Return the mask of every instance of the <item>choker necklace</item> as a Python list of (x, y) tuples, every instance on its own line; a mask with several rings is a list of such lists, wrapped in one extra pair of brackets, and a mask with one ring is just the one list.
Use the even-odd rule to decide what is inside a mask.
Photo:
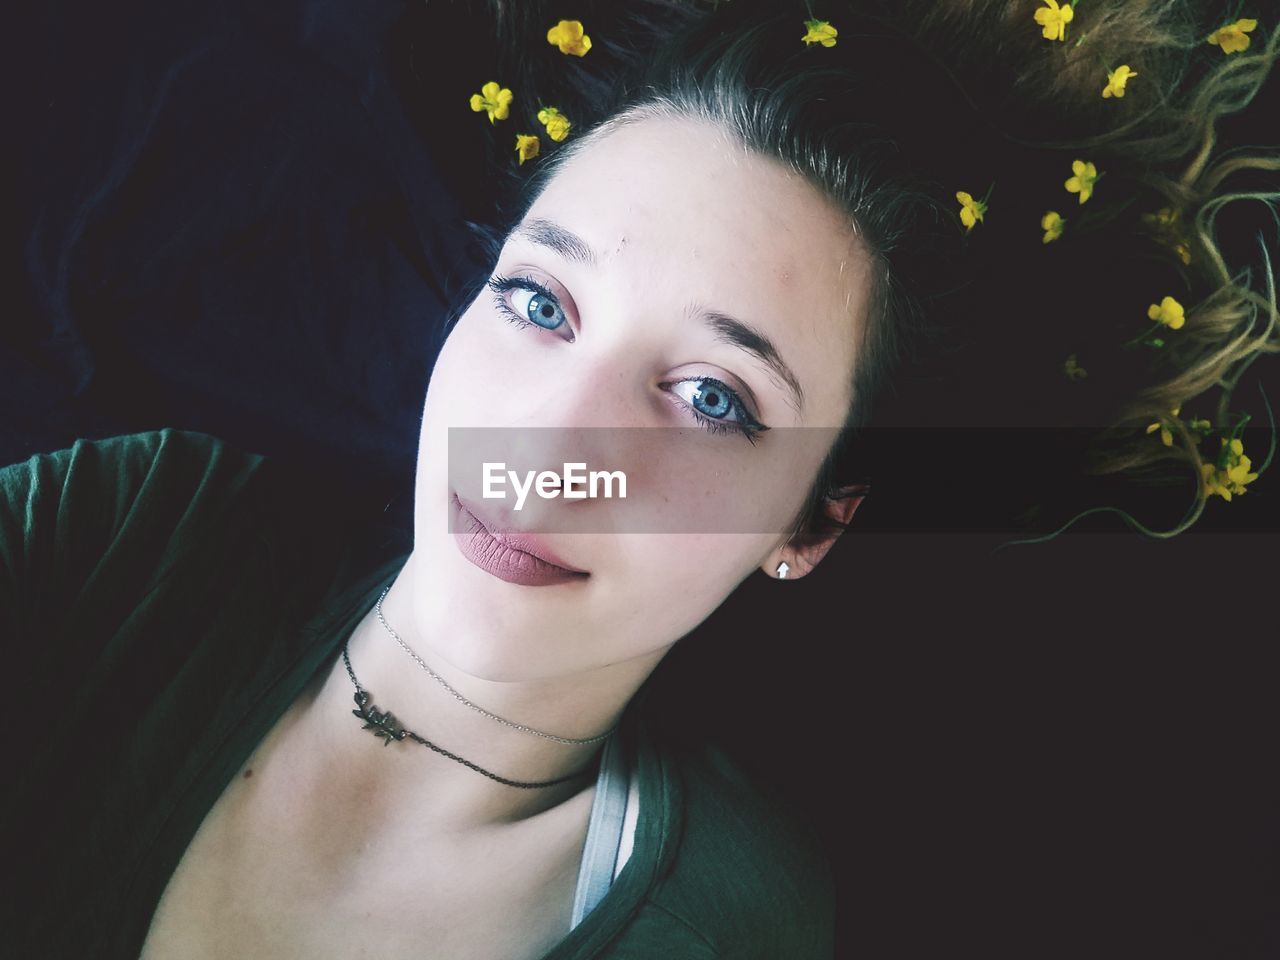
[(512, 722), (487, 711), (464, 697), (426, 664), (389, 625), (383, 615), (381, 603), (390, 590), (389, 584), (383, 591), (376, 604), (377, 617), (384, 628), (411, 657), (438, 682), (443, 686), (459, 701), (493, 720), (519, 730), (560, 743), (579, 745), (603, 740), (612, 735), (617, 729), (617, 725), (600, 735), (581, 739), (562, 737), (542, 732), (522, 724)]
[(517, 781), (499, 776), (435, 744), (413, 732), (402, 728), (390, 712), (381, 712), (371, 705), (371, 696), (358, 682), (350, 662), (348, 652), (348, 641), (343, 648), (343, 659), (348, 673), (356, 689), (354, 698), (359, 708), (351, 713), (366, 721), (362, 729), (369, 729), (388, 746), (393, 739), (397, 741), (409, 738), (500, 783), (519, 788), (536, 788), (547, 787), (573, 779), (587, 772), (595, 762), (594, 760), (575, 773), (553, 780), (534, 782)]

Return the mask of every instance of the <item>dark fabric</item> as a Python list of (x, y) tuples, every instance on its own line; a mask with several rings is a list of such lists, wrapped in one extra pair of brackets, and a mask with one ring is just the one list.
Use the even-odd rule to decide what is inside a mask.
[[(3, 795), (1, 859), (21, 883), (6, 894), (3, 910), (6, 950), (33, 956), (136, 958), (163, 890), (204, 816), (267, 732), (319, 669), (331, 668), (345, 638), (402, 566), (410, 546), (403, 530), (380, 523), (377, 509), (342, 509), (329, 488), (201, 433), (166, 430), (87, 443), (0, 470), (0, 635), (11, 672), (23, 682), (7, 700), (3, 730), (27, 729), (5, 752), (11, 769), (22, 771)], [(815, 960), (831, 956), (835, 906), (832, 876), (814, 835), (756, 788), (719, 748), (700, 740), (667, 741), (645, 716), (655, 707), (646, 684), (623, 716), (623, 744), (638, 753), (640, 811), (632, 856), (602, 902), (546, 958), (722, 957)]]
[[(421, 399), (443, 325), (476, 267), (459, 210), (483, 210), (483, 178), (477, 169), (462, 170), (450, 151), (467, 152), (465, 137), (440, 137), (430, 149), (401, 96), (428, 96), (420, 82), (402, 78), (404, 0), (192, 3), (127, 0), (121, 4), (49, 3), (16, 10), (12, 35), (21, 38), (10, 64), (22, 79), (7, 91), (17, 173), (14, 262), (0, 342), (0, 464), (68, 446), (75, 440), (174, 425), (233, 438), (242, 446), (359, 473), (372, 486), (400, 475), (412, 464)], [(447, 177), (435, 164), (441, 151), (449, 159)]]

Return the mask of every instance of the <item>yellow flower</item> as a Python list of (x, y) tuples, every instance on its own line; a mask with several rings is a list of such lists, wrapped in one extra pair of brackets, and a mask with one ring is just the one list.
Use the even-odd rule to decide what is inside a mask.
[(489, 82), (484, 85), (480, 94), (473, 94), (470, 99), (471, 109), (476, 112), (486, 111), (491, 123), (508, 117), (510, 104), (514, 96), (510, 89), (502, 88), (495, 82)]
[(825, 47), (833, 47), (836, 43), (837, 29), (828, 22), (821, 20), (811, 19), (805, 21), (807, 32), (801, 39), (808, 46), (818, 42)]
[(1170, 296), (1165, 296), (1159, 304), (1151, 304), (1148, 309), (1148, 317), (1161, 323), (1174, 330), (1180, 329), (1185, 324), (1185, 314), (1184, 307), (1177, 300)]
[(546, 127), (549, 137), (556, 142), (561, 142), (567, 137), (572, 123), (554, 107), (547, 107), (538, 111), (537, 118)]
[[(1159, 428), (1162, 442), (1167, 447), (1171, 447), (1173, 443), (1173, 438), (1169, 420), (1163, 418), (1147, 426), (1145, 433), (1150, 434)], [(1173, 408), (1171, 412), (1173, 417), (1177, 417), (1180, 410), (1180, 405)]]
[(1238, 495), (1247, 492), (1247, 484), (1258, 478), (1259, 474), (1251, 471), (1251, 459), (1243, 453), (1243, 442), (1237, 438), (1228, 441), (1224, 436), (1218, 464), (1202, 464), (1202, 474), (1205, 481), (1205, 496), (1219, 495), (1225, 500), (1230, 501), (1233, 495)]
[(1086, 370), (1078, 366), (1077, 359), (1077, 355), (1074, 353), (1067, 357), (1063, 369), (1068, 379), (1075, 380), (1086, 378), (1088, 375)]
[(1040, 222), (1041, 227), (1045, 232), (1042, 238), (1042, 243), (1047, 244), (1060, 238), (1063, 232), (1065, 221), (1056, 211), (1049, 210), (1042, 218)]
[(1139, 75), (1126, 65), (1121, 65), (1113, 71), (1107, 73), (1107, 84), (1102, 92), (1103, 99), (1113, 97), (1122, 98), (1125, 94), (1126, 83), (1131, 78)]
[(516, 136), (516, 144), (515, 148), (519, 157), (519, 162), (521, 165), (527, 160), (538, 156), (540, 144), (538, 136), (532, 135), (527, 135), (521, 134)]
[(1236, 465), (1229, 468), (1227, 472), (1228, 478), (1232, 484), (1236, 485), (1240, 488), (1233, 491), (1237, 493), (1244, 493), (1243, 487), (1248, 483), (1257, 478), (1258, 474), (1251, 471), (1251, 461), (1248, 456), (1241, 454)]
[(583, 24), (576, 20), (560, 20), (556, 26), (548, 30), (547, 37), (548, 42), (557, 46), (562, 53), (583, 57), (591, 48), (591, 41), (589, 36), (585, 35)]
[(1222, 26), (1209, 35), (1207, 43), (1219, 45), (1225, 54), (1244, 51), (1249, 45), (1251, 39), (1247, 34), (1255, 29), (1257, 25), (1257, 20), (1251, 19), (1240, 19), (1234, 23)]
[(1221, 484), (1216, 465), (1206, 463), (1202, 465), (1202, 476), (1204, 480), (1204, 491), (1207, 498), (1216, 494), (1221, 496), (1225, 500), (1230, 501), (1232, 497), (1230, 489)]
[(1042, 27), (1042, 34), (1045, 39), (1065, 41), (1065, 25), (1073, 19), (1074, 12), (1070, 4), (1059, 5), (1055, 0), (1044, 0), (1046, 6), (1035, 11), (1034, 16), (1035, 22)]
[(1092, 162), (1087, 163), (1077, 159), (1072, 164), (1073, 176), (1064, 182), (1066, 191), (1079, 194), (1079, 203), (1083, 205), (1092, 195), (1094, 184), (1101, 176)]
[(1184, 265), (1189, 265), (1191, 261), (1191, 254), (1189, 246), (1184, 242), (1180, 242), (1175, 245), (1174, 249)]
[(968, 232), (978, 222), (983, 221), (983, 216), (987, 208), (987, 204), (976, 200), (968, 193), (963, 191), (958, 191), (955, 195), (961, 206), (959, 214), (962, 223)]

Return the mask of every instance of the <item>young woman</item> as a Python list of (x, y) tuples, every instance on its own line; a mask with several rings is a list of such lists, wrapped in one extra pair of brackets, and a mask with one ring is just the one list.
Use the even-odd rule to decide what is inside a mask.
[[(711, 745), (655, 736), (645, 684), (660, 661), (756, 571), (781, 580), (806, 576), (823, 560), (869, 489), (838, 469), (844, 439), (870, 415), (932, 288), (954, 281), (962, 239), (929, 172), (937, 144), (966, 122), (948, 98), (930, 90), (904, 125), (904, 105), (867, 85), (900, 56), (821, 63), (789, 33), (794, 17), (739, 10), (681, 45), (599, 125), (579, 133), (530, 184), (484, 285), (449, 331), (423, 404), (411, 541), (362, 517), (338, 520), (322, 496), (209, 436), (178, 431), (133, 435), (36, 458), (0, 474), (0, 613), (27, 683), (21, 696), (45, 731), (5, 812), (12, 823), (57, 825), (8, 842), (29, 888), (22, 944), (49, 951), (158, 958), (329, 956), (570, 958), (642, 956), (829, 957), (836, 902), (829, 868), (809, 829), (782, 813)], [(450, 428), (667, 428), (614, 434), (609, 464), (675, 513), (723, 497), (761, 510), (755, 533), (554, 533), (566, 512), (598, 509), (549, 499), (521, 517), (486, 506), (449, 469)]]

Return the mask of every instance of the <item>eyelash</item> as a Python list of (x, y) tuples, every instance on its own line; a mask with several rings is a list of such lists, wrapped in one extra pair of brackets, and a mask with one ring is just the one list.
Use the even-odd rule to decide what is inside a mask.
[(486, 284), (494, 294), (494, 303), (507, 320), (519, 327), (536, 327), (544, 330), (548, 329), (516, 313), (507, 303), (505, 294), (516, 289), (523, 289), (541, 296), (559, 305), (559, 299), (546, 287), (532, 278), (522, 276), (511, 278), (496, 275)]
[[(695, 382), (714, 385), (730, 397), (733, 408), (739, 419), (735, 422), (718, 420), (702, 413), (681, 399), (681, 403), (694, 417), (699, 426), (713, 434), (740, 433), (754, 446), (759, 434), (770, 429), (750, 415), (736, 391), (717, 379), (709, 377), (686, 377), (671, 383)], [(516, 313), (507, 303), (505, 294), (515, 289), (527, 290), (559, 305), (559, 298), (543, 285), (531, 277), (522, 276), (510, 277), (496, 275), (487, 282), (488, 288), (493, 292), (495, 305), (504, 318), (519, 328), (532, 327), (543, 330), (548, 329)]]

